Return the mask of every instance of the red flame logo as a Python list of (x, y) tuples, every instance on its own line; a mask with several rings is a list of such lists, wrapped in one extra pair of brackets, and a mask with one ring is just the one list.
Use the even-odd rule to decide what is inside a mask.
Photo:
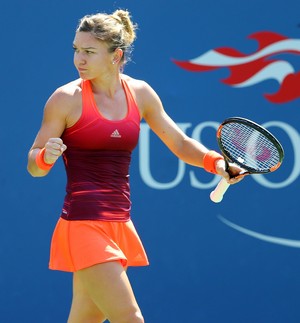
[(254, 85), (269, 79), (275, 79), (279, 84), (279, 88), (276, 93), (264, 94), (265, 99), (273, 103), (285, 103), (296, 99), (300, 97), (300, 72), (295, 72), (294, 68), (288, 61), (271, 58), (272, 56), (282, 54), (293, 54), (300, 55), (300, 39), (295, 39), (289, 38), (274, 32), (257, 32), (247, 37), (257, 41), (259, 46), (257, 50), (251, 54), (245, 54), (233, 48), (226, 47), (214, 49), (208, 51), (196, 58), (186, 61), (173, 60), (175, 64), (184, 69), (194, 72), (201, 72), (210, 71), (226, 67), (230, 70), (230, 76), (221, 81), (227, 85), (240, 88)]

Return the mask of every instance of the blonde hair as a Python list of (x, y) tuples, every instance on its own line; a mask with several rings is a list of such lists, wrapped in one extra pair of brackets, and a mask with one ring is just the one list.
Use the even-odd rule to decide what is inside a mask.
[(132, 22), (130, 13), (126, 10), (119, 9), (110, 14), (103, 13), (99, 13), (91, 15), (87, 15), (80, 19), (76, 32), (90, 32), (95, 38), (107, 43), (109, 47), (109, 52), (114, 52), (118, 48), (122, 49), (124, 54), (121, 61), (124, 64), (130, 60), (130, 56), (133, 48), (132, 44), (136, 38), (136, 31), (137, 25)]

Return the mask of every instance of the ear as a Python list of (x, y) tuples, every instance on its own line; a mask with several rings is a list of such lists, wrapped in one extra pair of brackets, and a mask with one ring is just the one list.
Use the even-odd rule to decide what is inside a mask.
[(119, 48), (118, 48), (114, 51), (113, 55), (113, 59), (112, 63), (114, 64), (118, 64), (121, 60), (123, 56), (123, 50)]

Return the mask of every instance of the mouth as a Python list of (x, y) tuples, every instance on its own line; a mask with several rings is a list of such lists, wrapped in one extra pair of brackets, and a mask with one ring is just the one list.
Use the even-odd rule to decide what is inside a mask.
[(87, 69), (82, 68), (78, 68), (78, 71), (81, 73), (83, 73), (87, 71)]

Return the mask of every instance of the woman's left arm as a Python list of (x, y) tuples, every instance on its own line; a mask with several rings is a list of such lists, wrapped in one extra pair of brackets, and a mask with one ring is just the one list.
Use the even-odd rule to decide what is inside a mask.
[(152, 130), (178, 158), (189, 164), (196, 166), (203, 167), (203, 157), (208, 151), (208, 149), (197, 141), (187, 136), (177, 125), (164, 110), (161, 100), (155, 91), (146, 83), (143, 83), (143, 89), (139, 92), (142, 93), (142, 98), (137, 101), (141, 101), (140, 107), (142, 116)]
[[(205, 154), (210, 150), (199, 142), (188, 136), (183, 132), (164, 110), (161, 100), (157, 94), (147, 83), (143, 82), (142, 88), (139, 93), (138, 103), (140, 107), (142, 116), (152, 130), (166, 145), (176, 156), (186, 163), (194, 166), (203, 167), (203, 161)], [(217, 173), (225, 178), (232, 184), (241, 180), (241, 178), (237, 179), (231, 178), (225, 168), (225, 163), (223, 159), (218, 159), (215, 166)], [(237, 175), (241, 170), (238, 166), (230, 165), (230, 173), (233, 175)]]

